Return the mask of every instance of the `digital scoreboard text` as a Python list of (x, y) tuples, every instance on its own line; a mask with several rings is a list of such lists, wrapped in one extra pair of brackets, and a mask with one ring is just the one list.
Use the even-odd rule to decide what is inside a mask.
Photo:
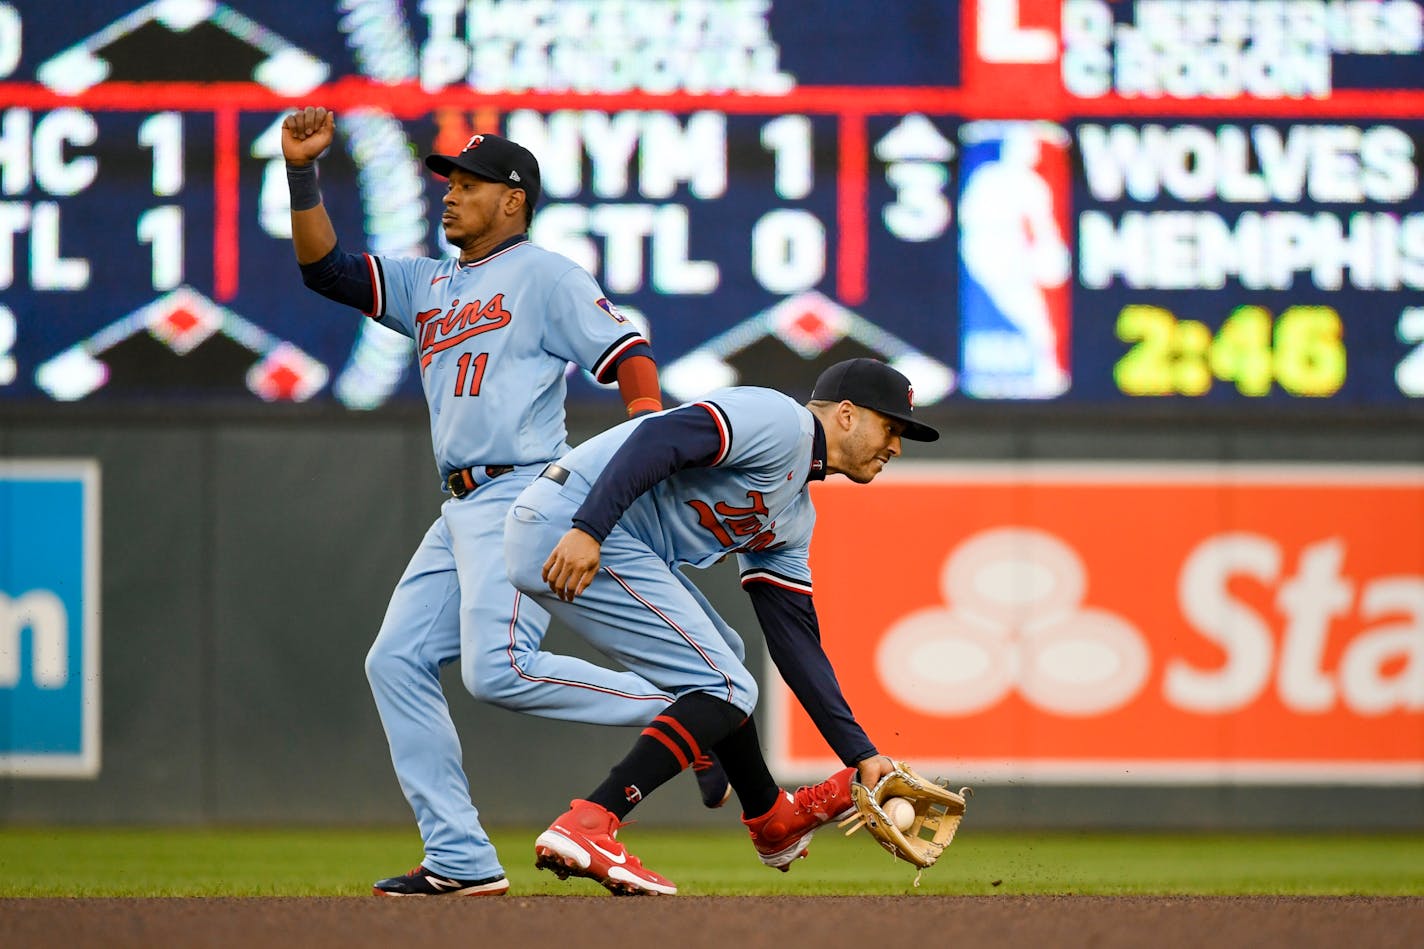
[[(421, 399), (409, 341), (304, 289), (292, 254), (279, 122), (296, 105), (326, 105), (337, 112), (337, 143), (319, 165), (323, 194), (344, 248), (392, 256), (452, 254), (437, 225), (442, 182), (423, 169), (424, 154), (455, 151), (476, 131), (500, 131), (539, 157), (544, 190), (530, 237), (585, 266), (622, 310), (649, 330), (669, 396), (688, 400), (724, 384), (770, 384), (801, 397), (829, 361), (864, 354), (889, 360), (913, 380), (917, 404), (1034, 403), (1072, 407), (1211, 406), (1245, 414), (1287, 406), (1396, 412), (1424, 401), (1424, 55), (1424, 4), (1415, 0), (1014, 0), (853, 5), (820, 0), (332, 0), (294, 5), (273, 0), (92, 0), (62, 14), (37, 0), (0, 0), (0, 403), (328, 402), (359, 410)], [(585, 377), (576, 377), (574, 399), (611, 398)]]

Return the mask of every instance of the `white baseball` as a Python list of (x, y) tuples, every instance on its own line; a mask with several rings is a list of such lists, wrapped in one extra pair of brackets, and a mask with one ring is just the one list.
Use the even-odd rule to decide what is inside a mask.
[(885, 800), (881, 805), (882, 809), (898, 830), (905, 831), (910, 827), (916, 816), (914, 806), (908, 799), (901, 797), (893, 797)]

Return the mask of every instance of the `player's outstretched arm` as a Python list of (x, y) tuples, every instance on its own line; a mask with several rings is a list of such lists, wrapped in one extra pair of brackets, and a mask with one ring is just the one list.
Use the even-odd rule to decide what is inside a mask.
[(862, 782), (886, 773), (886, 764), (893, 771), (893, 763), (879, 753), (856, 719), (844, 695), (822, 643), (812, 597), (807, 593), (790, 590), (771, 582), (744, 581), (743, 586), (751, 600), (765, 639), (769, 655), (784, 680), (833, 751), (844, 764), (857, 766)]
[(334, 136), (334, 113), (324, 108), (307, 107), (298, 110), (285, 118), (282, 125), (282, 151), (286, 161), (291, 201), (291, 222), (294, 250), (299, 264), (309, 264), (320, 260), (333, 250), (337, 242), (336, 234), (322, 202), (317, 177), (316, 159), (332, 144)]

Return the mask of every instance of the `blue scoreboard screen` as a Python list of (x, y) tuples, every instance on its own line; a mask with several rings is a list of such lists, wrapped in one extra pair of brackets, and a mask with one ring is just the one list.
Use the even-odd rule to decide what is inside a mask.
[[(1326, 406), (1394, 413), (1424, 401), (1424, 216), (1420, 171), (1424, 123), (1424, 5), (1414, 0), (1016, 0), (848, 4), (825, 0), (228, 0), (90, 0), (59, 15), (37, 0), (0, 0), (0, 403), (328, 403), (360, 411), (422, 398), (410, 341), (304, 289), (292, 255), (278, 124), (293, 106), (326, 105), (337, 112), (338, 143), (320, 165), (324, 197), (344, 246), (390, 256), (450, 254), (437, 223), (442, 182), (423, 169), (422, 155), (457, 150), (476, 131), (497, 131), (527, 145), (540, 158), (544, 191), (530, 237), (586, 266), (621, 310), (648, 328), (671, 401), (733, 383), (773, 385), (802, 396), (826, 363), (858, 354), (887, 358), (911, 377), (919, 404), (1027, 403), (1092, 409), (1147, 404), (1245, 413)], [(611, 398), (574, 372), (573, 399)]]

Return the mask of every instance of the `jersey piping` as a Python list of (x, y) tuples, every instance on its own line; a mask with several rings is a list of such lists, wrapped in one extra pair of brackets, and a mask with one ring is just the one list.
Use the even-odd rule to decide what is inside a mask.
[(711, 670), (721, 676), (726, 685), (726, 699), (729, 703), (733, 701), (735, 690), (731, 677), (727, 672), (718, 667), (701, 645), (668, 615), (644, 597), (637, 593), (625, 579), (605, 565), (602, 568), (628, 595), (657, 616), (671, 629), (693, 648)]
[(386, 297), (384, 275), (379, 259), (373, 255), (368, 253), (363, 255), (367, 263), (371, 281), (373, 302), (371, 310), (363, 314), (374, 319), (385, 315)]
[(764, 568), (755, 568), (741, 574), (740, 583), (744, 587), (757, 582), (767, 583), (785, 589), (809, 595), (813, 594), (811, 582), (796, 579)]
[(714, 467), (722, 463), (730, 453), (732, 445), (732, 427), (730, 421), (724, 411), (713, 402), (697, 402), (696, 405), (706, 410), (712, 417), (722, 443), (714, 459), (709, 463), (708, 467)]
[(661, 694), (638, 694), (602, 687), (592, 683), (560, 678), (535, 676), (528, 674), (524, 668), (520, 666), (515, 654), (515, 646), (516, 630), (519, 618), (519, 607), (523, 594), (516, 592), (512, 616), (508, 628), (508, 637), (506, 651), (510, 667), (520, 679), (530, 682), (558, 685), (581, 689), (638, 701), (668, 702), (668, 696)]
[(608, 376), (609, 371), (615, 367), (620, 357), (634, 346), (647, 343), (639, 332), (631, 332), (611, 345), (595, 363), (593, 370), (594, 377), (601, 383), (606, 383), (612, 381)]

